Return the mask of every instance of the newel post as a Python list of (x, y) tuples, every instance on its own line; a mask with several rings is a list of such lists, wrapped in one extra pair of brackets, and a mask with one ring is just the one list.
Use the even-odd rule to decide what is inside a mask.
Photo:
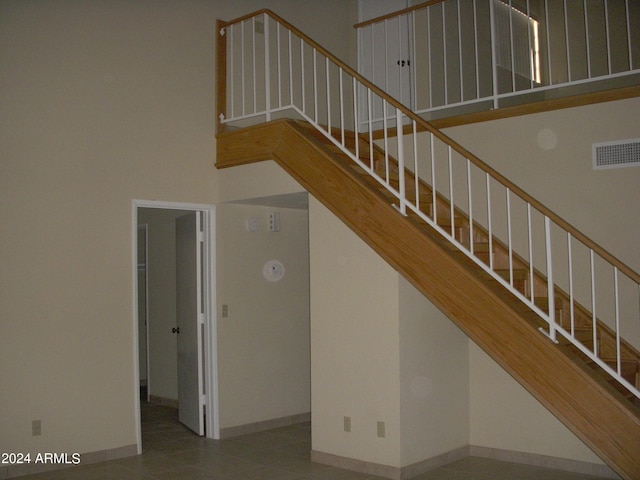
[(224, 125), (222, 121), (226, 116), (227, 73), (227, 63), (226, 59), (227, 49), (227, 38), (225, 26), (225, 22), (217, 19), (216, 38), (216, 124), (216, 134), (224, 132)]

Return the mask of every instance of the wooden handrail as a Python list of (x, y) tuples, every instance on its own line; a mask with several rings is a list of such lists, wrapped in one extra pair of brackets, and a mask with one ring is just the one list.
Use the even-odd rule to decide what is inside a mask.
[(261, 9), (229, 21), (218, 20), (218, 33), (220, 33), (220, 29), (249, 19), (265, 13), (270, 15), (274, 17), (278, 16), (268, 9)]
[[(422, 118), (396, 100), (316, 42), (278, 15), (268, 9), (262, 9), (230, 21), (224, 21), (218, 20), (218, 41), (220, 41), (220, 31), (226, 27), (241, 22), (258, 15), (266, 14), (290, 30), (337, 65), (344, 71), (395, 108), (401, 111), (423, 129), (429, 132), (500, 183), (540, 212), (556, 224), (627, 276), (636, 283), (640, 284), (640, 274), (635, 271), (559, 216), (487, 164)], [(410, 8), (415, 9), (442, 2), (444, 0), (433, 0)], [(221, 80), (218, 71), (218, 81), (222, 81), (226, 84), (226, 67), (225, 69), (225, 78)], [(222, 100), (218, 98), (218, 109), (222, 104)], [(223, 87), (218, 86), (218, 94)], [(218, 114), (225, 113), (219, 109)]]
[(432, 0), (425, 2), (409, 7), (399, 10), (365, 21), (355, 24), (354, 27), (356, 30), (363, 27), (376, 23), (380, 22), (384, 20), (398, 16), (428, 7), (441, 3), (447, 0)]

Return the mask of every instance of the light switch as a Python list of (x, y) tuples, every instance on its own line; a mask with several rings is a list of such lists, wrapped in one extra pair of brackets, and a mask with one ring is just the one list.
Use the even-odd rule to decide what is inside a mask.
[(345, 416), (344, 415), (343, 422), (343, 427), (345, 432), (351, 432), (351, 417)]

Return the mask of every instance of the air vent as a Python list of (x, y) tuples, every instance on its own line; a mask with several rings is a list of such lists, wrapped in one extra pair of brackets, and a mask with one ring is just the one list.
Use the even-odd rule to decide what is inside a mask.
[(640, 166), (640, 139), (628, 140), (599, 143), (592, 145), (593, 159), (593, 163), (594, 169), (602, 169), (617, 168), (633, 166)]

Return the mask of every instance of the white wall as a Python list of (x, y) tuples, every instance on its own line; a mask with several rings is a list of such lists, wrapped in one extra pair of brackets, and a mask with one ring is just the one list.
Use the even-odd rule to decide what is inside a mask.
[[(308, 210), (251, 205), (221, 204), (217, 209), (218, 304), (219, 407), (221, 429), (310, 412), (309, 263)], [(276, 259), (286, 267), (284, 277), (279, 282), (269, 282), (262, 275), (263, 266), (267, 261)], [(268, 215), (276, 211), (280, 216), (281, 231), (275, 232), (268, 231)], [(246, 222), (250, 217), (258, 222), (258, 230), (247, 231)], [(228, 314), (226, 318), (221, 314), (223, 304), (227, 306)]]

